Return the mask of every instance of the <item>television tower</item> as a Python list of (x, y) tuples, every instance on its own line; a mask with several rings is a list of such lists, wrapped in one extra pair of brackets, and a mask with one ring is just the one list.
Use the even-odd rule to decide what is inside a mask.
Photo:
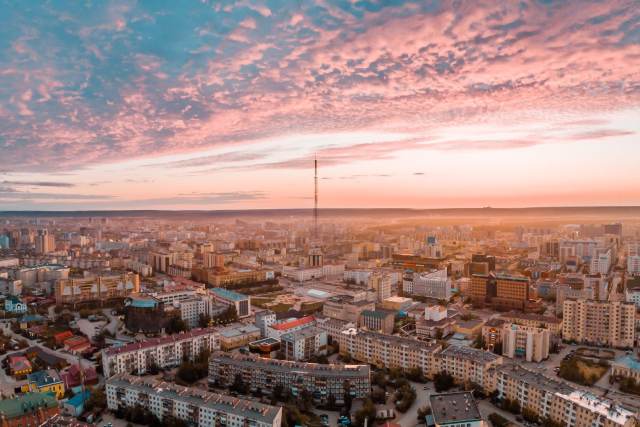
[(314, 237), (317, 241), (318, 237), (318, 173), (317, 175), (318, 167), (317, 156), (314, 156)]

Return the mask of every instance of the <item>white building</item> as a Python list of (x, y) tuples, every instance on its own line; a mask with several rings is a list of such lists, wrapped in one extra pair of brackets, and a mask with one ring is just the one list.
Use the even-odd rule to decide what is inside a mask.
[(430, 272), (425, 272), (417, 274), (414, 274), (413, 280), (412, 293), (414, 295), (440, 299), (449, 300), (451, 296), (451, 282), (447, 275), (447, 268), (439, 270), (434, 270)]
[(599, 273), (604, 275), (608, 274), (609, 270), (611, 266), (612, 257), (611, 248), (606, 251), (601, 253), (591, 259), (590, 270), (591, 274)]
[(540, 362), (549, 357), (550, 337), (550, 333), (548, 329), (514, 324), (504, 324), (502, 331), (502, 341), (503, 355), (512, 358), (520, 357), (530, 362)]
[(184, 421), (193, 426), (204, 427), (223, 425), (229, 426), (280, 427), (282, 422), (282, 407), (263, 404), (252, 400), (246, 400), (210, 392), (201, 389), (185, 387), (147, 377), (137, 377), (125, 374), (121, 374), (107, 380), (105, 387), (108, 408), (113, 411), (125, 407), (141, 406), (147, 409), (161, 421), (168, 416)]
[(326, 353), (327, 339), (327, 332), (313, 326), (309, 326), (296, 331), (281, 335), (281, 347), (286, 359), (296, 361), (305, 361), (310, 359), (314, 355)]
[(635, 275), (639, 275), (640, 273), (640, 255), (636, 255), (634, 256), (628, 256), (627, 259), (627, 272), (630, 274)]
[(392, 275), (385, 273), (381, 272), (379, 273), (375, 273), (370, 276), (368, 283), (369, 289), (373, 289), (376, 293), (376, 301), (381, 302), (388, 298), (392, 296), (392, 291), (393, 279)]
[(373, 272), (370, 270), (366, 270), (358, 269), (356, 270), (345, 270), (344, 273), (343, 278), (345, 282), (353, 282), (360, 285), (369, 284), (369, 278)]
[(280, 340), (282, 336), (286, 334), (295, 332), (311, 326), (315, 326), (315, 318), (312, 316), (308, 316), (298, 319), (291, 319), (276, 323), (266, 327), (266, 336), (270, 338)]
[(268, 310), (262, 310), (264, 311), (256, 312), (255, 317), (255, 326), (259, 328), (261, 332), (262, 337), (267, 337), (267, 328), (276, 323), (276, 315), (274, 311)]

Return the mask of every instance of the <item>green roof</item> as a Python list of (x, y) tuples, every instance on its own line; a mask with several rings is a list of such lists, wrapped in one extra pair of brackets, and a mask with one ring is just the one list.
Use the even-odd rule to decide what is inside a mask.
[(33, 393), (28, 393), (12, 399), (5, 399), (0, 402), (0, 415), (4, 416), (8, 419), (15, 418), (33, 412), (39, 408), (53, 408), (59, 406), (54, 393), (41, 393), (35, 392)]

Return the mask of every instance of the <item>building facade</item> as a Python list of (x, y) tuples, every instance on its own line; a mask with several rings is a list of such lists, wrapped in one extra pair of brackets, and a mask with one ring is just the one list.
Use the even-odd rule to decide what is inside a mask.
[(105, 378), (118, 374), (135, 372), (143, 374), (153, 365), (159, 368), (177, 367), (184, 359), (193, 360), (204, 350), (213, 351), (219, 347), (217, 332), (213, 327), (204, 329), (198, 329), (140, 342), (136, 342), (117, 347), (113, 347), (102, 350), (102, 364)]
[(114, 298), (126, 298), (140, 291), (140, 285), (139, 276), (134, 273), (129, 272), (118, 275), (106, 275), (92, 276), (80, 278), (69, 278), (56, 281), (54, 293), (55, 292), (56, 304), (69, 304), (92, 301), (102, 301)]
[(603, 346), (610, 346), (620, 348), (633, 348), (635, 339), (635, 304), (616, 301), (609, 302), (580, 299), (582, 300), (565, 300), (563, 306), (563, 340)]
[(251, 391), (260, 390), (265, 393), (271, 394), (276, 386), (280, 385), (294, 395), (298, 395), (304, 390), (310, 392), (318, 403), (325, 404), (332, 395), (337, 404), (342, 404), (347, 393), (353, 398), (365, 398), (369, 396), (371, 390), (370, 377), (370, 367), (366, 365), (346, 365), (306, 363), (268, 359), (250, 355), (244, 355), (216, 352), (211, 356), (209, 364), (209, 383), (213, 386), (230, 386), (235, 380), (236, 376), (240, 376), (245, 384), (249, 384)]
[(222, 425), (233, 426), (280, 427), (282, 420), (282, 407), (267, 405), (251, 400), (240, 399), (194, 388), (184, 387), (175, 384), (148, 378), (136, 377), (125, 374), (120, 374), (106, 380), (106, 389), (107, 407), (113, 411), (123, 408), (138, 406), (142, 406), (147, 409), (161, 421), (170, 415), (193, 426), (204, 427)]

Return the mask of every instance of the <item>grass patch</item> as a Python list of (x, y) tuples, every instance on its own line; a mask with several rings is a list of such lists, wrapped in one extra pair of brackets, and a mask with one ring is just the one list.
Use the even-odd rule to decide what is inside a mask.
[(569, 381), (575, 382), (582, 385), (590, 386), (594, 384), (605, 375), (609, 368), (609, 364), (605, 360), (601, 359), (598, 363), (581, 357), (573, 357), (573, 358), (563, 361), (560, 366), (559, 376)]

